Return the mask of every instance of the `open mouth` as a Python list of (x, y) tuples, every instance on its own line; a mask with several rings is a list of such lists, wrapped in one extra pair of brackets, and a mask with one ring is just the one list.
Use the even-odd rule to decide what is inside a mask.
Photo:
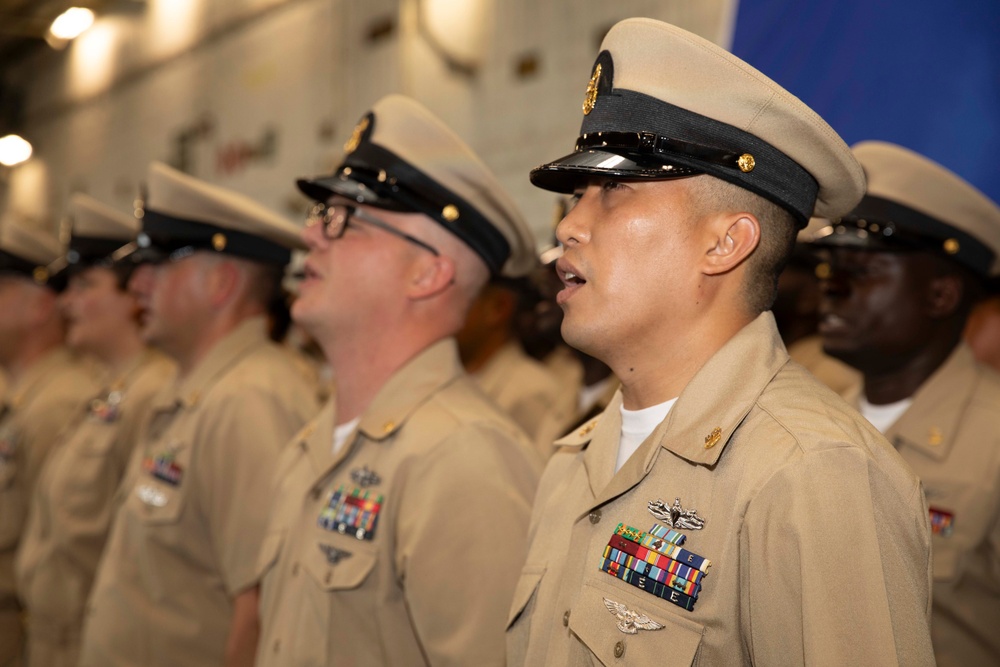
[(819, 334), (825, 335), (838, 333), (848, 330), (849, 322), (842, 317), (834, 313), (825, 313), (820, 318), (818, 325)]
[(557, 275), (565, 286), (557, 295), (557, 303), (562, 304), (566, 302), (575, 292), (588, 282), (573, 265), (560, 259), (557, 263)]
[(302, 270), (297, 277), (301, 277), (303, 281), (317, 280), (322, 277), (312, 268), (312, 266), (307, 263), (305, 263)]

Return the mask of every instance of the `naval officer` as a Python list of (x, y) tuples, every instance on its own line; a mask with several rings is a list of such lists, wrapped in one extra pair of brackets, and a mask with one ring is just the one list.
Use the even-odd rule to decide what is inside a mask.
[(319, 343), (334, 372), (338, 391), (317, 419), (287, 448), (277, 469), (278, 491), (260, 561), (260, 640), (257, 667), (365, 665), (503, 665), (504, 623), (524, 553), (528, 516), (541, 463), (527, 438), (462, 369), (454, 334), (461, 328), (471, 303), (490, 275), (521, 276), (535, 264), (533, 240), (524, 220), (491, 171), (441, 120), (411, 98), (391, 94), (376, 103), (355, 128), (342, 163), (332, 175), (298, 182), (301, 190), (317, 202), (304, 236), (309, 246), (304, 279), (292, 311), (294, 320)]
[(285, 351), (268, 339), (267, 306), (278, 289), (292, 249), (299, 246), (298, 227), (250, 199), (179, 172), (161, 163), (152, 163), (148, 178), (148, 195), (135, 257), (143, 262), (129, 281), (143, 311), (143, 338), (159, 347), (177, 363), (177, 378), (155, 396), (121, 488), (119, 507), (93, 587), (84, 624), (80, 664), (85, 667), (190, 667), (246, 664), (252, 657), (256, 625), (252, 595), (256, 581), (254, 567), (272, 494), (270, 478), (281, 447), (316, 412), (315, 390)]
[(114, 497), (154, 394), (173, 376), (173, 363), (164, 355), (142, 344), (137, 299), (126, 290), (134, 263), (114, 261), (114, 254), (120, 247), (135, 240), (140, 224), (132, 214), (116, 211), (82, 192), (72, 195), (68, 212), (72, 224), (68, 250), (64, 259), (69, 282), (59, 301), (67, 324), (66, 345), (76, 352), (91, 355), (105, 367), (100, 390), (90, 397), (85, 418), (62, 436), (47, 458), (36, 483), (27, 522), (17, 556), (16, 570), (19, 595), (28, 613), (28, 666), (33, 667), (76, 667), (84, 608), (111, 523)]
[(98, 389), (96, 366), (81, 359), (64, 345), (65, 325), (58, 308), (58, 290), (65, 284), (48, 268), (64, 254), (64, 247), (56, 238), (33, 224), (8, 216), (0, 226), (0, 364), (8, 374), (8, 388), (0, 401), (0, 664), (4, 667), (20, 665), (24, 640), (21, 608), (16, 594), (14, 561), (36, 482), (47, 456), (58, 441), (62, 431), (82, 419), (86, 403)]
[(603, 41), (584, 97), (582, 130), (573, 153), (535, 169), (530, 176), (536, 186), (575, 195), (576, 204), (556, 229), (566, 253), (558, 260), (566, 342), (606, 362), (621, 382), (621, 391), (603, 415), (561, 440), (543, 475), (534, 507), (528, 554), (509, 615), (508, 664), (556, 667), (597, 664), (732, 665), (933, 665), (929, 634), (929, 530), (921, 483), (882, 436), (833, 392), (788, 358), (770, 311), (780, 267), (792, 249), (796, 232), (815, 213), (839, 218), (864, 195), (864, 172), (836, 133), (808, 107), (755, 69), (702, 38), (657, 20), (629, 19), (614, 26)]
[(939, 667), (1000, 664), (1000, 636), (996, 631), (1000, 610), (1000, 374), (976, 360), (970, 347), (962, 342), (962, 331), (990, 276), (1000, 269), (1000, 207), (957, 175), (909, 149), (883, 142), (862, 142), (852, 150), (866, 171), (868, 186), (865, 198), (848, 216), (820, 231), (815, 243), (826, 263), (820, 330), (825, 351), (864, 374), (850, 396), (861, 411), (889, 439), (925, 485), (932, 535), (933, 569), (932, 641)]

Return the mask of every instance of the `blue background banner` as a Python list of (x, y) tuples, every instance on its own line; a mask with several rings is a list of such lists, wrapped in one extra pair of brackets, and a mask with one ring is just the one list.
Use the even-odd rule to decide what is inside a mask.
[(954, 171), (1000, 203), (1000, 0), (962, 0), (955, 2), (920, 0), (844, 0), (838, 1), (740, 0), (731, 50), (803, 100), (827, 120), (850, 145), (869, 138), (888, 141), (914, 149)]

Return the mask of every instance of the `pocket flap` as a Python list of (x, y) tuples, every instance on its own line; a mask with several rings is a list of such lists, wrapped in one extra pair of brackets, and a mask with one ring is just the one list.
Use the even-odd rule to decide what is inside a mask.
[[(624, 589), (599, 587), (585, 582), (580, 596), (570, 613), (569, 628), (595, 655), (604, 665), (623, 664), (655, 664), (661, 667), (689, 667), (695, 659), (704, 633), (704, 626), (665, 608), (670, 604), (650, 596), (637, 596)], [(661, 626), (655, 629), (644, 629), (636, 625)], [(620, 605), (618, 613), (609, 609), (616, 605)], [(620, 626), (636, 630), (632, 632), (623, 631)], [(630, 616), (629, 612), (637, 614), (638, 618)]]
[(169, 485), (150, 478), (145, 475), (139, 475), (136, 479), (132, 492), (127, 500), (135, 507), (137, 515), (146, 523), (159, 524), (174, 523), (178, 521), (183, 508), (184, 495), (179, 487)]
[(305, 567), (322, 590), (343, 590), (356, 588), (361, 585), (373, 570), (377, 560), (377, 554), (371, 550), (360, 548), (363, 544), (360, 540), (328, 540), (320, 539), (304, 558)]
[(521, 615), (529, 603), (538, 587), (546, 570), (546, 567), (525, 567), (522, 572), (514, 592), (512, 603), (507, 622), (507, 628), (508, 630)]
[(262, 579), (267, 572), (272, 568), (277, 561), (280, 554), (285, 534), (285, 530), (275, 530), (267, 534), (262, 543), (255, 569), (256, 576), (258, 580)]

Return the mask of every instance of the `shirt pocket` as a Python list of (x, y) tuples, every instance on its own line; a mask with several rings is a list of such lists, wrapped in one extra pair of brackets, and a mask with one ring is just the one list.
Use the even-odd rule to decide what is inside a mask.
[(307, 549), (307, 554), (303, 561), (304, 566), (319, 589), (326, 591), (339, 591), (359, 588), (374, 570), (377, 560), (377, 553), (372, 550), (357, 547), (362, 545), (361, 541), (333, 540), (322, 539), (314, 544), (313, 549)]
[(525, 612), (535, 596), (546, 570), (545, 566), (537, 567), (526, 566), (523, 570), (514, 591), (512, 603), (507, 622), (507, 630), (510, 631), (512, 627)]
[(185, 502), (184, 496), (181, 489), (160, 483), (148, 478), (148, 476), (140, 475), (134, 486), (128, 502), (132, 504), (137, 514), (144, 523), (154, 525), (162, 525), (174, 524), (179, 521)]
[(170, 459), (164, 458), (165, 454), (154, 448), (147, 451), (140, 461), (141, 468), (135, 476), (130, 495), (128, 499), (139, 518), (146, 524), (174, 524), (179, 521), (185, 504), (186, 488), (194, 483), (190, 469), (191, 451), (186, 443), (175, 443), (169, 449)]
[(263, 579), (266, 574), (274, 567), (280, 556), (285, 537), (285, 530), (275, 530), (267, 534), (262, 543), (255, 569), (258, 581)]
[(993, 497), (995, 491), (979, 479), (971, 477), (962, 480), (940, 479), (932, 475), (927, 475), (924, 480), (925, 494), (930, 514), (933, 577), (936, 582), (954, 581), (964, 569), (964, 561), (986, 540), (992, 519)]
[[(586, 582), (570, 614), (568, 627), (604, 665), (627, 664), (655, 664), (659, 667), (687, 667), (695, 663), (704, 632), (704, 626), (690, 619), (683, 618), (665, 607), (670, 604), (651, 596), (638, 596), (623, 588), (606, 587)], [(621, 630), (619, 624), (636, 629), (634, 634)], [(656, 629), (635, 628), (637, 624), (649, 627), (662, 626)], [(629, 612), (636, 613), (637, 617), (623, 619), (619, 616), (629, 616)], [(621, 605), (619, 614), (608, 608)]]
[(533, 613), (539, 588), (547, 568), (543, 566), (539, 567), (527, 566), (523, 569), (515, 589), (506, 627), (506, 643), (508, 664), (526, 664), (527, 658), (525, 654), (529, 638), (531, 614)]

